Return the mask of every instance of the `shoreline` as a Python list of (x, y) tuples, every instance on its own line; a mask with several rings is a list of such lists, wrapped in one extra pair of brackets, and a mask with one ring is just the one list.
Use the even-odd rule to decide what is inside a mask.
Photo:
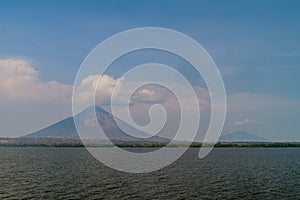
[[(300, 142), (267, 142), (263, 143), (247, 142), (248, 143), (242, 142), (219, 142), (214, 145), (210, 144), (194, 143), (190, 145), (182, 144), (170, 144), (167, 148), (178, 148), (182, 147), (197, 148), (205, 147), (224, 148), (300, 148)], [(110, 148), (114, 146), (110, 144), (91, 144), (86, 146), (81, 143), (0, 143), (0, 147), (34, 147), (57, 148), (87, 148)], [(166, 146), (166, 144), (156, 143), (122, 143), (118, 143), (114, 145), (123, 148), (161, 148)]]

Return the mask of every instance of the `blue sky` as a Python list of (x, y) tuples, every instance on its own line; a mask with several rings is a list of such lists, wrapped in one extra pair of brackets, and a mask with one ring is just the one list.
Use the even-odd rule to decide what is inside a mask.
[[(299, 132), (300, 128), (296, 120), (299, 113), (300, 87), (300, 22), (299, 1), (134, 1), (1, 1), (0, 3), (0, 59), (19, 59), (26, 60), (33, 67), (40, 72), (39, 78), (44, 81), (54, 80), (63, 84), (73, 84), (77, 70), (85, 57), (97, 44), (112, 35), (133, 28), (151, 26), (170, 28), (184, 33), (198, 41), (208, 52), (214, 60), (221, 71), (229, 97), (233, 102), (243, 94), (249, 94), (248, 98), (257, 98), (251, 103), (258, 103), (272, 100), (264, 108), (248, 110), (230, 111), (227, 125), (223, 131), (230, 132), (240, 128), (276, 140), (300, 140)], [(6, 130), (0, 131), (16, 132), (12, 135), (20, 135), (22, 131), (30, 131), (41, 127), (56, 120), (56, 115), (51, 118), (36, 124), (28, 122), (24, 129), (16, 129), (6, 126)], [(195, 76), (193, 72), (186, 69), (185, 73), (195, 86), (202, 85), (201, 79)], [(170, 56), (166, 56), (166, 60), (180, 69), (185, 63), (175, 60)], [(236, 127), (230, 126), (236, 121), (245, 122), (244, 126)], [(118, 71), (111, 70), (112, 75), (118, 76)], [(147, 61), (147, 58), (140, 58), (140, 62)], [(259, 125), (255, 122), (265, 121)], [(285, 129), (288, 133), (282, 133)], [(60, 118), (64, 117), (62, 112)]]

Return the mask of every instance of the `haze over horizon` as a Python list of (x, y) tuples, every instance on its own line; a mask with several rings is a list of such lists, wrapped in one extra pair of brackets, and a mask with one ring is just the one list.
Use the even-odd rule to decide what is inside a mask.
[[(228, 101), (228, 111), (223, 133), (228, 133), (243, 130), (274, 141), (300, 141), (299, 125), (300, 101), (300, 49), (299, 2), (259, 1), (244, 2), (230, 1), (193, 1), (189, 3), (182, 1), (165, 1), (155, 5), (155, 1), (130, 1), (125, 3), (119, 2), (76, 1), (71, 3), (67, 1), (53, 2), (20, 2), (1, 1), (0, 14), (0, 137), (16, 137), (39, 130), (72, 115), (71, 105), (73, 84), (76, 73), (85, 57), (96, 45), (114, 34), (133, 28), (150, 26), (170, 28), (188, 35), (196, 40), (206, 49), (218, 66), (224, 80)], [(139, 64), (154, 62), (168, 64), (184, 74), (191, 83), (198, 96), (202, 119), (201, 131), (205, 130), (210, 116), (210, 102), (208, 90), (200, 75), (196, 74), (189, 63), (169, 53), (151, 50), (131, 53), (117, 60), (102, 77), (103, 81), (101, 87), (95, 88), (94, 86), (100, 75), (88, 76), (81, 85), (83, 101), (87, 98), (91, 98), (91, 91), (97, 89), (97, 104), (106, 106), (117, 81), (121, 81), (124, 89), (133, 83), (120, 78), (124, 72)], [(158, 103), (168, 107), (175, 123), (177, 111), (172, 94), (159, 87), (149, 86), (138, 91), (133, 98), (133, 112), (139, 123), (145, 124), (148, 119), (144, 112), (150, 105)], [(178, 88), (182, 87), (180, 83), (173, 83)], [(171, 77), (164, 76), (166, 80), (173, 81)], [(169, 127), (172, 131), (172, 122)]]

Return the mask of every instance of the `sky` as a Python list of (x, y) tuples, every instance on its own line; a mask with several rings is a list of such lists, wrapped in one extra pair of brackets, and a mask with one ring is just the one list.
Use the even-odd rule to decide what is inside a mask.
[[(227, 93), (228, 105), (227, 116), (223, 131), (224, 134), (239, 130), (244, 130), (275, 141), (300, 141), (300, 125), (298, 121), (300, 112), (300, 25), (299, 1), (151, 1), (11, 1), (1, 0), (0, 6), (0, 136), (11, 137), (21, 136), (40, 129), (71, 115), (71, 99), (73, 85), (77, 71), (85, 58), (94, 47), (109, 37), (122, 31), (140, 27), (162, 27), (179, 31), (193, 38), (203, 46), (214, 60), (222, 75)], [(110, 83), (119, 79), (121, 75), (133, 65), (153, 61), (169, 64), (186, 76), (194, 87), (198, 88), (204, 108), (209, 103), (202, 78), (196, 75), (189, 64), (171, 55), (155, 51), (145, 51), (122, 58), (106, 73), (110, 76), (105, 79)], [(103, 87), (100, 93), (110, 94), (110, 89)], [(89, 83), (95, 81), (89, 77)]]

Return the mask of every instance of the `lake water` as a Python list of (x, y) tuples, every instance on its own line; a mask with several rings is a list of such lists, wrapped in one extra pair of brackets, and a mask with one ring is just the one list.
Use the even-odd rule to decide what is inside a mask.
[(101, 164), (96, 160), (83, 148), (0, 148), (0, 199), (128, 199), (300, 199), (300, 149), (235, 148), (215, 149), (205, 158), (201, 160), (197, 157), (199, 149), (193, 148), (186, 152), (183, 157), (171, 165), (161, 170), (146, 174), (128, 174), (113, 170)]

